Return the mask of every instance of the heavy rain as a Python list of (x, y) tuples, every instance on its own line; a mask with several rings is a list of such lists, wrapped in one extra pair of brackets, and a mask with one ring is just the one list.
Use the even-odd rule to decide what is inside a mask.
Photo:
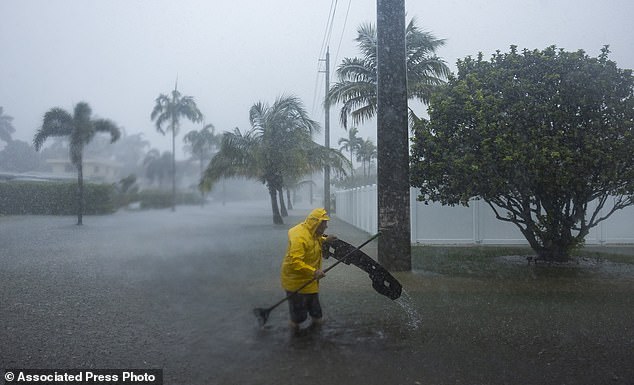
[[(628, 1), (480, 1), (422, 2), (386, 0), (300, 2), (277, 0), (224, 3), (200, 1), (25, 1), (0, 3), (0, 156), (0, 372), (5, 383), (43, 383), (23, 375), (83, 374), (86, 383), (113, 383), (111, 376), (87, 380), (87, 375), (138, 375), (126, 383), (185, 384), (634, 384), (634, 316), (634, 140), (631, 134), (634, 115), (634, 29), (630, 28), (634, 4)], [(352, 252), (324, 258), (318, 293), (324, 318), (313, 315), (296, 326), (289, 303), (301, 294), (284, 292), (283, 259), (290, 254), (293, 228), (320, 206), (330, 215), (326, 232), (362, 251), (368, 259)], [(554, 83), (554, 111), (543, 125), (535, 124), (533, 108)], [(78, 383), (67, 378), (50, 383)]]

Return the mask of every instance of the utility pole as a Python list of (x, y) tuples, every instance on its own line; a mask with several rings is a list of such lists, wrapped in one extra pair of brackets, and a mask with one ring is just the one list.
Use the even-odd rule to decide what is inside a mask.
[(409, 156), (406, 63), (405, 28), (405, 7), (404, 0), (377, 0), (377, 147), (378, 181), (377, 185), (378, 201), (378, 229), (383, 234), (378, 241), (378, 258), (380, 263), (388, 269), (394, 271), (411, 271), (411, 245), (409, 175)]
[[(324, 168), (324, 207), (327, 212), (330, 213), (330, 165), (326, 164)], [(325, 113), (325, 121), (324, 125), (325, 137), (325, 146), (329, 151), (330, 147), (330, 107), (329, 103), (324, 103)], [(325, 71), (319, 71), (321, 72), (325, 72), (325, 97), (326, 99), (329, 91), (329, 82), (330, 62), (329, 47), (327, 47), (326, 58), (324, 59), (320, 59), (320, 61), (325, 61)]]

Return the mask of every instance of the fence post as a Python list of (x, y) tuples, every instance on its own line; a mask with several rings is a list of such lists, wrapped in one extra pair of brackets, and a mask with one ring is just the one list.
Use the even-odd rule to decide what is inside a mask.
[(410, 187), (410, 235), (411, 243), (417, 243), (417, 237), (418, 221), (417, 214), (418, 200), (417, 202), (418, 189)]

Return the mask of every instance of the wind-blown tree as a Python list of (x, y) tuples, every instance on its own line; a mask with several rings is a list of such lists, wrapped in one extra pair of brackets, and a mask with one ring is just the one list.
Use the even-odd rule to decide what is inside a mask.
[(16, 131), (12, 124), (13, 117), (4, 114), (2, 105), (0, 107), (0, 140), (4, 141), (8, 143), (12, 140), (11, 135)]
[(82, 225), (83, 221), (84, 203), (83, 164), (83, 157), (84, 147), (94, 138), (97, 133), (109, 133), (111, 138), (111, 144), (120, 138), (120, 130), (112, 121), (105, 119), (92, 119), (92, 111), (89, 105), (84, 102), (80, 102), (75, 107), (72, 115), (64, 109), (58, 108), (53, 108), (45, 113), (42, 126), (36, 133), (33, 141), (36, 151), (39, 151), (48, 137), (68, 137), (70, 140), (70, 146), (69, 151), (72, 164), (76, 166), (78, 171), (78, 225)]
[(200, 164), (200, 176), (202, 179), (205, 160), (209, 159), (219, 146), (221, 141), (221, 135), (215, 135), (215, 127), (211, 124), (207, 124), (199, 131), (193, 130), (187, 133), (183, 138), (184, 142), (189, 144), (188, 151), (198, 159)]
[(348, 151), (350, 155), (351, 177), (354, 177), (353, 154), (358, 151), (360, 147), (363, 142), (363, 139), (357, 136), (359, 130), (355, 127), (352, 127), (346, 131), (349, 133), (347, 138), (342, 137), (338, 141), (339, 146), (341, 151)]
[[(348, 124), (348, 117), (352, 118), (353, 124), (357, 124), (375, 116), (377, 109), (377, 34), (375, 26), (369, 23), (364, 23), (357, 30), (358, 35), (355, 39), (363, 57), (344, 58), (336, 71), (338, 79), (331, 87), (326, 98), (326, 105), (341, 103), (340, 120), (345, 129)], [(416, 25), (416, 19), (412, 18), (406, 27), (406, 32), (408, 99), (417, 100), (427, 103), (433, 89), (444, 82), (450, 71), (444, 60), (435, 55), (435, 51), (445, 44), (445, 40), (437, 38), (431, 33), (420, 30)], [(410, 107), (410, 115), (416, 116)]]
[(180, 127), (180, 119), (184, 117), (194, 123), (202, 122), (203, 116), (197, 107), (193, 97), (189, 96), (182, 96), (176, 86), (169, 96), (161, 93), (155, 100), (155, 105), (151, 114), (151, 120), (156, 122), (156, 128), (161, 134), (165, 135), (168, 130), (172, 133), (172, 211), (175, 211), (176, 195), (176, 172), (175, 149), (175, 139)]
[(467, 204), (471, 198), (480, 197), (491, 207), (498, 219), (516, 225), (539, 257), (548, 260), (568, 260), (573, 250), (582, 244), (590, 229), (617, 211), (634, 203), (634, 78), (631, 70), (619, 69), (614, 61), (608, 60), (608, 47), (604, 47), (598, 57), (590, 57), (583, 51), (567, 52), (552, 46), (543, 50), (517, 52), (516, 46), (512, 46), (509, 53), (497, 53), (488, 61), (468, 58), (458, 61), (458, 74), (432, 97), (429, 109), (430, 121), (420, 121), (415, 130), (411, 161), (412, 185), (421, 189), (419, 200), (440, 202), (447, 205)]
[(267, 186), (270, 197), (274, 224), (282, 224), (283, 220), (278, 203), (278, 195), (285, 185), (284, 180), (285, 175), (293, 175), (301, 169), (312, 171), (329, 161), (335, 156), (332, 151), (323, 150), (308, 138), (319, 129), (318, 123), (310, 119), (301, 101), (294, 96), (282, 96), (271, 105), (260, 102), (253, 105), (249, 111), (251, 129), (243, 134), (237, 127), (233, 132), (224, 134), (219, 152), (212, 158), (200, 186), (206, 191), (210, 190), (216, 181), (224, 177), (242, 177), (259, 180)]
[(172, 163), (172, 153), (165, 151), (162, 155), (158, 149), (151, 149), (146, 155), (143, 161), (143, 164), (145, 168), (145, 174), (151, 184), (156, 180), (159, 188), (163, 188), (163, 182), (167, 175), (169, 175)]

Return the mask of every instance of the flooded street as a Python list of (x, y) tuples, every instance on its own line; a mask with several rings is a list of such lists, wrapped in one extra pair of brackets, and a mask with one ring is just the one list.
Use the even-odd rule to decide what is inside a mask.
[[(394, 274), (404, 287), (404, 294), (397, 302), (375, 293), (366, 274), (354, 266), (339, 265), (322, 282), (321, 296), (326, 322), (321, 328), (292, 336), (287, 325), (288, 311), (285, 303), (273, 310), (265, 328), (259, 328), (251, 309), (270, 306), (283, 297), (279, 282), (279, 266), (287, 244), (287, 229), (304, 218), (309, 208), (292, 210), (284, 226), (273, 225), (267, 201), (244, 206), (211, 204), (204, 207), (178, 207), (176, 211), (119, 212), (110, 216), (87, 216), (82, 227), (74, 225), (74, 217), (0, 217), (0, 367), (5, 368), (163, 368), (165, 384), (595, 384), (634, 384), (632, 361), (634, 349), (634, 282), (632, 277), (530, 278), (515, 281), (451, 277), (420, 271)], [(353, 244), (360, 244), (369, 236), (334, 218), (328, 231)], [(376, 256), (376, 242), (364, 249), (369, 255)]]

